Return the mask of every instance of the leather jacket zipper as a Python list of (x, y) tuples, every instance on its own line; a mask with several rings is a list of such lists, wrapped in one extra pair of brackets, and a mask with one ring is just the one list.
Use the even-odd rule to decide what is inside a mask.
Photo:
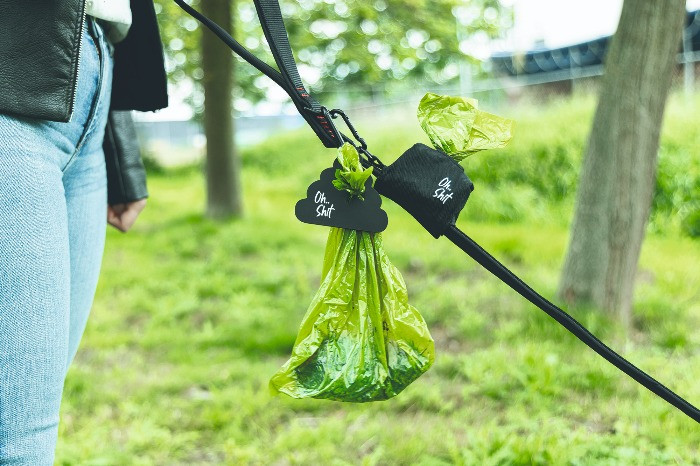
[(82, 46), (82, 41), (86, 16), (86, 0), (83, 0), (81, 7), (81, 19), (79, 27), (78, 46), (76, 59), (77, 63), (76, 71), (74, 77), (72, 93), (72, 98), (70, 104), (69, 117), (69, 121), (73, 118), (75, 103), (77, 91), (78, 81), (80, 73), (80, 58)]

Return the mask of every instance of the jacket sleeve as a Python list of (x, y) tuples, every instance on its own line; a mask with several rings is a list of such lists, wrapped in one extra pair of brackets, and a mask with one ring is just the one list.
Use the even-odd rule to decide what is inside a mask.
[(106, 164), (108, 192), (108, 205), (113, 205), (131, 202), (148, 197), (145, 168), (142, 159), (136, 132), (130, 111), (110, 111), (108, 122), (106, 126), (103, 146)]

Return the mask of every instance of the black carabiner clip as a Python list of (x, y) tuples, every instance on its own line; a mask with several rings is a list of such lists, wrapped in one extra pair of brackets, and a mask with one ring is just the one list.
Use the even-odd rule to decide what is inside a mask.
[[(337, 118), (338, 115), (341, 116), (346, 125), (350, 130), (353, 136), (360, 145), (360, 146), (365, 152), (367, 149), (367, 145), (365, 141), (359, 134), (344, 111), (337, 109), (333, 109), (328, 112), (333, 119)], [(355, 144), (345, 138), (347, 142), (350, 142), (353, 146), (357, 147)]]
[(379, 159), (368, 151), (366, 142), (359, 134), (344, 111), (337, 109), (333, 109), (327, 112), (334, 120), (337, 116), (341, 117), (357, 142), (351, 140), (351, 139), (341, 132), (340, 134), (344, 142), (351, 144), (358, 152), (360, 156), (360, 161), (364, 168), (374, 167), (374, 174), (378, 175), (385, 166)]

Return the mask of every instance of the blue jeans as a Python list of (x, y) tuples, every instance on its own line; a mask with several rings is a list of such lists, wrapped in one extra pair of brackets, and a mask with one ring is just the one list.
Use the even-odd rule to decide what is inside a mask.
[(104, 246), (107, 207), (105, 161), (102, 145), (110, 101), (113, 51), (96, 22), (88, 18), (83, 32), (74, 111), (69, 123), (60, 123), (0, 114), (0, 465), (49, 465), (53, 463), (58, 428), (59, 410), (65, 375), (78, 347), (94, 297)]

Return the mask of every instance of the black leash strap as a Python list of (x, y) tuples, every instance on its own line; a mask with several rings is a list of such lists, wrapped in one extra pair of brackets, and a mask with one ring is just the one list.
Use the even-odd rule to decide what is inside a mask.
[[(608, 347), (571, 316), (535, 291), (455, 226), (457, 218), (473, 189), (473, 185), (460, 165), (444, 153), (417, 143), (390, 165), (386, 166), (367, 150), (367, 145), (354, 128), (349, 119), (341, 110), (328, 110), (311, 97), (301, 81), (292, 52), (277, 0), (254, 0), (263, 30), (280, 71), (274, 69), (255, 56), (215, 23), (189, 6), (182, 0), (173, 0), (182, 8), (205, 25), (235, 52), (285, 90), (299, 111), (326, 147), (340, 147), (345, 141), (353, 144), (360, 152), (362, 164), (366, 167), (373, 166), (376, 177), (375, 187), (380, 194), (393, 200), (405, 209), (430, 233), (436, 238), (444, 235), (479, 264), (559, 323), (589, 347), (623, 372), (700, 424), (700, 410), (663, 385)], [(337, 130), (331, 120), (341, 115), (358, 144)]]
[(677, 408), (696, 422), (700, 423), (700, 410), (621, 356), (602, 342), (571, 316), (567, 313), (540, 295), (453, 224), (445, 233), (446, 237), (478, 263), (522, 296), (554, 319), (589, 347), (612, 364), (649, 390)]
[(283, 21), (279, 4), (277, 0), (254, 0), (257, 12), (266, 38), (271, 50), (279, 71), (273, 68), (258, 58), (237, 41), (226, 31), (217, 24), (191, 7), (183, 0), (174, 0), (180, 7), (207, 27), (237, 54), (275, 82), (288, 94), (299, 112), (319, 138), (325, 147), (332, 148), (339, 147), (343, 144), (344, 140), (341, 134), (336, 128), (327, 109), (319, 104), (308, 92), (301, 81)]

